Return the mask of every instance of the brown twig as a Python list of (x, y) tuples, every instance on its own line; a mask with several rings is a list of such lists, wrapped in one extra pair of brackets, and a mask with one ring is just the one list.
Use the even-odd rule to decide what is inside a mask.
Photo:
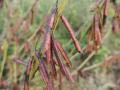
[(78, 71), (79, 70), (80, 70), (84, 67), (87, 62), (88, 64), (89, 59), (90, 61), (91, 59), (95, 54), (95, 51), (93, 51), (84, 61), (81, 65), (80, 63), (80, 66), (75, 69), (72, 73), (72, 75), (75, 75)]

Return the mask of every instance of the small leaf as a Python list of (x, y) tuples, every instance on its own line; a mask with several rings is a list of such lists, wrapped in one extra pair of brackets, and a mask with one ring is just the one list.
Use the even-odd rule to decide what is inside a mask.
[(59, 21), (60, 17), (62, 14), (66, 5), (68, 2), (68, 0), (62, 0), (60, 4), (56, 9), (55, 16), (52, 29), (53, 33), (55, 31)]
[(32, 64), (29, 77), (30, 81), (34, 76), (35, 74), (38, 69), (40, 62), (34, 53), (32, 56)]

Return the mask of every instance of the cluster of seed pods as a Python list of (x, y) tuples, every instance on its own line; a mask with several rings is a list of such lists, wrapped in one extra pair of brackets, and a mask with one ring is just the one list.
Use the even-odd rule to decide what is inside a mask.
[[(88, 41), (87, 39), (88, 43), (88, 47), (87, 47), (90, 52), (94, 50), (97, 50), (100, 46), (102, 43), (102, 35), (103, 29), (106, 23), (106, 19), (108, 15), (108, 12), (110, 0), (103, 0), (103, 2), (102, 2), (97, 5), (94, 11), (95, 15), (94, 13), (93, 21), (88, 31), (87, 38), (88, 36)], [(102, 3), (102, 5), (100, 4)]]
[[(41, 46), (40, 49), (35, 51), (34, 53), (31, 57), (27, 66), (27, 68), (25, 78), (24, 90), (29, 90), (29, 82), (34, 76), (37, 71), (39, 71), (42, 79), (44, 82), (46, 86), (46, 90), (54, 90), (54, 80), (56, 80), (58, 76), (59, 72), (58, 72), (59, 70), (62, 74), (62, 75), (66, 77), (66, 79), (70, 81), (70, 82), (74, 82), (73, 78), (72, 77), (68, 68), (72, 67), (71, 66), (71, 62), (66, 52), (59, 41), (54, 37), (53, 24), (55, 24), (54, 20), (56, 11), (54, 8), (48, 16), (46, 22), (45, 28), (43, 41)], [(82, 52), (82, 50), (77, 39), (76, 38), (73, 30), (72, 27), (65, 16), (62, 15), (58, 18), (60, 18), (63, 24), (66, 28), (67, 32), (68, 31), (73, 42), (75, 47), (80, 54)]]
[[(53, 8), (51, 12), (47, 17), (47, 18), (46, 22), (44, 26), (44, 30), (43, 32), (44, 36), (42, 44), (39, 50), (35, 50), (35, 51), (31, 57), (30, 56), (29, 62), (27, 65), (26, 73), (25, 75), (25, 79), (24, 90), (29, 90), (29, 84), (30, 80), (34, 78), (36, 71), (40, 72), (40, 75), (45, 84), (46, 87), (44, 88), (47, 90), (54, 90), (54, 80), (57, 80), (58, 78), (59, 70), (65, 78), (71, 82), (75, 82), (74, 81), (70, 73), (69, 69), (71, 66), (72, 65), (70, 60), (66, 52), (62, 46), (62, 45), (54, 36), (54, 32), (56, 29), (59, 19), (61, 20), (66, 29), (69, 33), (73, 43), (76, 49), (79, 53), (83, 53), (78, 41), (75, 36), (74, 31), (72, 28), (72, 27), (66, 17), (60, 13), (63, 11), (60, 12), (56, 10), (60, 10), (57, 8), (54, 9)], [(94, 11), (95, 11), (95, 13), (93, 17), (93, 21), (87, 33), (87, 38), (88, 36), (87, 42), (88, 40), (87, 50), (90, 52), (94, 51), (92, 50), (96, 50), (101, 46), (102, 42), (102, 39), (103, 29), (106, 23), (106, 20), (108, 15), (110, 0), (102, 0), (104, 1), (99, 4), (98, 4)], [(112, 1), (110, 2), (112, 2), (115, 10), (115, 15), (113, 21), (113, 31), (116, 32), (119, 28), (119, 24), (120, 18), (116, 3), (114, 2)], [(26, 47), (28, 47), (27, 44)], [(27, 48), (26, 51), (28, 51)], [(20, 61), (19, 63), (21, 63)]]

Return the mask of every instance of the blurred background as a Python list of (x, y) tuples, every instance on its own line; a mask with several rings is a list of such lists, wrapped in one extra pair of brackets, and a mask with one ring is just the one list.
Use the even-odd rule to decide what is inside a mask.
[[(34, 6), (34, 2), (37, 0), (3, 0), (2, 4), (2, 0), (0, 0), (0, 80), (0, 90), (23, 90), (24, 82), (24, 76), (26, 68), (25, 66), (20, 64), (16, 64), (15, 60), (18, 59), (18, 60), (22, 60), (26, 63), (27, 63), (29, 58), (34, 51), (36, 43), (36, 37), (41, 39), (39, 39), (38, 47), (40, 47), (42, 39), (42, 34), (39, 32), (37, 32), (40, 26), (44, 23), (46, 16), (54, 5), (56, 1), (57, 0), (38, 0)], [(82, 73), (82, 76), (78, 74), (74, 75), (75, 81), (74, 85), (70, 83), (66, 80), (64, 81), (62, 86), (62, 90), (120, 90), (120, 66), (119, 62), (111, 64), (107, 68), (103, 66), (101, 66), (101, 63), (106, 59), (112, 56), (118, 54), (119, 56), (120, 44), (120, 36), (119, 32), (115, 34), (112, 31), (112, 18), (114, 17), (114, 13), (115, 13), (112, 7), (112, 4), (110, 4), (109, 13), (109, 15), (107, 19), (107, 22), (104, 29), (104, 35), (103, 43), (100, 49), (95, 53), (94, 53), (90, 59), (91, 62), (86, 64), (84, 67), (88, 67), (86, 71), (87, 72)], [(77, 39), (78, 39), (80, 44), (82, 48), (85, 48), (87, 44), (86, 37), (86, 32), (91, 24), (92, 22), (94, 13), (91, 11), (94, 7), (96, 3), (97, 0), (69, 0), (69, 2), (66, 7), (63, 14), (68, 20), (73, 28)], [(76, 72), (77, 66), (78, 68), (81, 63), (83, 61), (89, 58), (89, 54), (79, 55), (74, 47), (73, 43), (71, 43), (71, 40), (69, 34), (64, 26), (60, 21), (56, 31), (55, 32), (55, 37), (61, 42), (69, 57), (72, 62), (72, 67), (70, 71), (72, 73)], [(44, 84), (40, 77), (40, 74), (37, 72), (34, 79), (30, 82), (30, 90), (43, 90), (44, 88)], [(55, 90), (59, 90), (59, 86), (57, 80), (55, 83)], [(119, 6), (120, 4), (120, 0), (116, 0), (118, 4)], [(32, 5), (33, 6), (32, 11), (31, 9)], [(29, 13), (30, 11), (31, 10), (32, 13)], [(92, 66), (94, 67), (89, 67)]]

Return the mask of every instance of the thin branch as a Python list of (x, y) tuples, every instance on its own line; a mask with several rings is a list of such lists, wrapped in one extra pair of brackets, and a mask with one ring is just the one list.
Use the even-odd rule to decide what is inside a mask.
[(91, 58), (95, 55), (95, 51), (93, 51), (84, 61), (81, 65), (72, 72), (72, 75), (75, 75), (78, 71), (78, 70), (82, 69), (85, 65), (85, 64), (89, 62), (90, 59), (91, 61)]

